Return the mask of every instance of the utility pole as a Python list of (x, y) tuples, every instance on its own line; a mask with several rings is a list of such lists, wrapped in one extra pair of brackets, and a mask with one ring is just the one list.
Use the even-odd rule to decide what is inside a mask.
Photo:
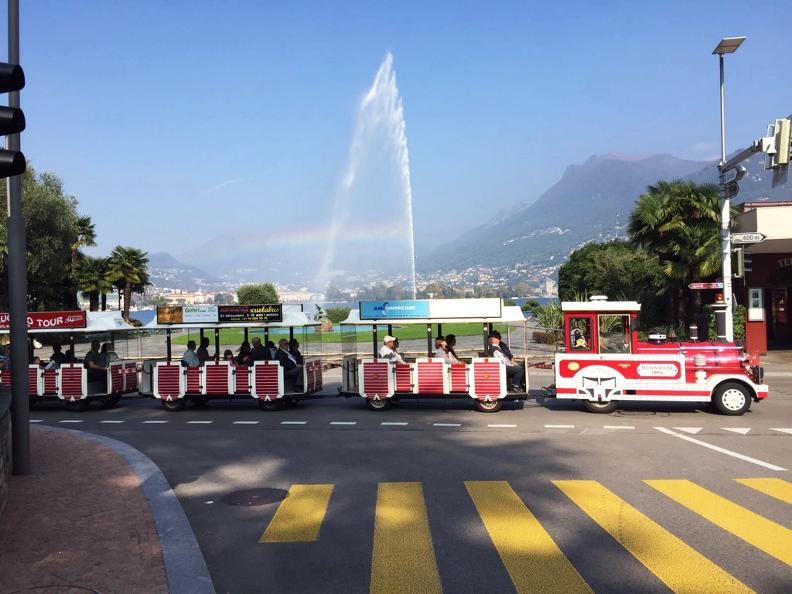
[[(22, 178), (20, 173), (7, 178), (8, 281), (10, 322), (12, 405), (11, 409), (12, 433), (12, 472), (16, 475), (26, 475), (31, 473), (28, 383), (26, 249), (25, 224), (22, 211)], [(19, 0), (8, 0), (8, 59), (11, 66), (19, 64)], [(20, 133), (7, 135), (7, 151), (20, 154)], [(18, 89), (9, 93), (9, 109), (20, 109), (20, 94)]]

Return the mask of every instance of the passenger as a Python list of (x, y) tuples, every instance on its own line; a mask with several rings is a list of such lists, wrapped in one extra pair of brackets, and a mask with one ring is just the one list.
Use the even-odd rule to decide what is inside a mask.
[(500, 334), (496, 331), (492, 331), (489, 337), (489, 343), (488, 356), (493, 357), (501, 361), (505, 364), (507, 377), (508, 380), (515, 390), (520, 391), (525, 391), (525, 376), (523, 367), (513, 362), (513, 357), (505, 344), (500, 340)]
[(241, 344), (238, 352), (236, 360), (239, 365), (247, 365), (251, 349), (250, 344), (246, 339)]
[(61, 344), (56, 342), (52, 346), (53, 352), (48, 362), (53, 365), (48, 365), (47, 368), (57, 368), (65, 362), (66, 357), (62, 350)]
[(267, 341), (266, 342), (266, 348), (269, 352), (269, 356), (268, 360), (275, 360), (276, 358), (277, 348), (274, 342), (270, 340), (269, 340)]
[(435, 340), (435, 351), (434, 358), (445, 362), (450, 364), (454, 362), (453, 360), (449, 358), (449, 353), (448, 353), (446, 340), (442, 336), (438, 336)]
[(109, 343), (102, 343), (99, 354), (99, 363), (104, 367), (109, 367), (110, 360), (109, 347)]
[(196, 352), (196, 342), (193, 340), (189, 340), (187, 344), (187, 348), (182, 357), (182, 366), (193, 368), (200, 367), (201, 363)]
[(293, 355), (296, 360), (298, 365), (304, 365), (304, 358), (302, 354), (299, 349), (300, 344), (298, 340), (293, 338), (289, 343), (289, 352)]
[(63, 364), (72, 364), (76, 363), (76, 359), (73, 348), (70, 348), (65, 351)]
[(208, 337), (203, 337), (200, 341), (200, 345), (196, 352), (198, 358), (201, 365), (212, 359), (209, 354), (208, 349), (210, 342)]
[(267, 361), (272, 359), (269, 350), (263, 346), (259, 337), (253, 337), (252, 342), (252, 347), (247, 359), (247, 363), (250, 367), (257, 361)]
[(226, 348), (223, 355), (223, 361), (229, 362), (231, 367), (237, 367), (238, 363), (231, 350)]
[(40, 367), (43, 365), (39, 356), (34, 356), (31, 362), (32, 365), (36, 365)]
[(289, 341), (286, 339), (280, 339), (278, 348), (276, 354), (276, 359), (284, 369), (284, 379), (286, 391), (302, 391), (302, 365), (298, 363), (296, 358), (289, 350)]
[(405, 363), (402, 357), (396, 350), (396, 345), (397, 339), (391, 335), (386, 335), (383, 340), (383, 345), (380, 350), (379, 355), (381, 359), (385, 359), (391, 362), (400, 363)]
[(446, 337), (446, 349), (448, 353), (449, 357), (453, 359), (453, 363), (461, 363), (459, 358), (454, 349), (454, 347), (456, 344), (456, 338), (454, 334), (447, 334)]
[[(107, 374), (107, 365), (102, 365), (102, 358), (99, 351), (100, 345), (99, 340), (92, 340), (90, 350), (86, 355), (83, 362), (84, 366), (87, 370), (87, 378), (89, 386), (89, 393), (94, 393), (106, 390)], [(92, 390), (90, 384), (94, 385)]]

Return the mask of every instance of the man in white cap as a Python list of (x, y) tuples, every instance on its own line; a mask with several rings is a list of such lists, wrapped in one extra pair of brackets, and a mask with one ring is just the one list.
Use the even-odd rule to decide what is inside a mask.
[(395, 349), (395, 337), (388, 335), (386, 335), (383, 340), (383, 345), (380, 350), (380, 358), (396, 363), (404, 363), (404, 361), (399, 353)]

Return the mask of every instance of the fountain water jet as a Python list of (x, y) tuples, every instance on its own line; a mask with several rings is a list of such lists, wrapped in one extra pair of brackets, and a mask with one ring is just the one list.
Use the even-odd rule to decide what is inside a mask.
[(395, 279), (408, 281), (414, 299), (416, 294), (415, 257), (410, 169), (403, 104), (397, 87), (392, 54), (388, 52), (379, 68), (371, 86), (359, 105), (346, 171), (336, 195), (327, 248), (317, 278), (317, 287), (326, 288), (334, 276), (343, 271), (353, 270), (359, 273), (369, 270), (394, 275)]

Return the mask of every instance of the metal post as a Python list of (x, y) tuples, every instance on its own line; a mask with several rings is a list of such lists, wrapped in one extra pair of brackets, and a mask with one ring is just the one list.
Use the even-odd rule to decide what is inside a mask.
[(219, 328), (215, 328), (214, 331), (215, 353), (215, 362), (220, 362), (220, 332)]
[(372, 326), (372, 338), (373, 352), (373, 356), (375, 359), (378, 358), (378, 342), (377, 333), (378, 329), (376, 324)]
[(427, 357), (432, 357), (432, 346), (433, 348), (432, 339), (432, 326), (430, 322), (426, 327), (427, 333)]
[(249, 330), (246, 326), (243, 330), (244, 336), (244, 341), (247, 342), (248, 342), (249, 334)]
[(166, 352), (167, 362), (170, 363), (172, 358), (172, 351), (171, 334), (171, 330), (167, 328), (166, 333)]
[(290, 345), (294, 337), (294, 327), (289, 326), (289, 339)]
[(442, 324), (438, 323), (437, 326), (437, 336), (443, 336), (442, 329)]
[[(733, 299), (731, 261), (730, 210), (730, 198), (726, 190), (725, 184), (721, 181), (720, 186), (721, 208), (721, 239), (722, 261), (723, 293), (724, 301), (726, 306), (724, 310), (725, 318), (725, 339), (728, 343), (734, 340), (733, 331), (732, 304)], [(725, 110), (724, 87), (724, 55), (719, 53), (720, 79), (720, 103), (721, 137), (721, 161), (718, 168), (722, 168), (726, 161)]]
[[(27, 304), (25, 224), (22, 211), (22, 175), (7, 178), (8, 214), (7, 226), (8, 240), (8, 276), (10, 321), (12, 402), (11, 412), (12, 430), (12, 472), (16, 475), (28, 475), (31, 471), (31, 461), (29, 427), (28, 369), (27, 348)], [(19, 0), (8, 0), (8, 59), (10, 64), (19, 64)], [(13, 151), (19, 151), (21, 146), (19, 133), (7, 136), (7, 149)], [(9, 92), (9, 107), (19, 108), (20, 104), (20, 91)]]

